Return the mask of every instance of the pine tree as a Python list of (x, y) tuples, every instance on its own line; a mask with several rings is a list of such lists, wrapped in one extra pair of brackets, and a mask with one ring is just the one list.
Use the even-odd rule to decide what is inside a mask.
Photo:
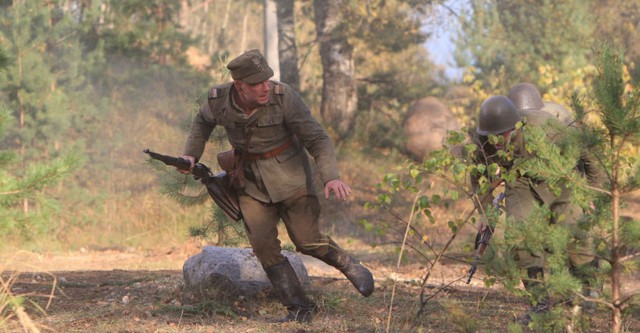
[[(600, 300), (612, 310), (612, 332), (619, 332), (623, 330), (622, 319), (625, 312), (632, 310), (634, 297), (638, 298), (638, 294), (624, 295), (621, 291), (621, 279), (626, 270), (638, 267), (637, 255), (640, 250), (640, 222), (629, 216), (621, 216), (621, 209), (624, 205), (625, 195), (640, 188), (640, 163), (637, 158), (637, 149), (633, 149), (640, 141), (640, 89), (625, 81), (624, 54), (622, 50), (603, 43), (595, 48), (597, 73), (590, 95), (583, 100), (574, 95), (574, 107), (579, 119), (591, 119), (595, 122), (583, 127), (581, 142), (593, 152), (606, 168), (607, 182), (604, 188), (598, 190), (598, 197), (589, 215), (593, 233), (603, 246), (599, 254), (605, 264), (604, 273), (611, 289), (610, 293)], [(594, 115), (588, 114), (585, 105), (595, 105)]]
[(461, 30), (456, 40), (459, 53), (456, 57), (459, 66), (470, 66), (469, 74), (474, 78), (474, 84), (479, 85), (486, 91), (507, 91), (515, 84), (521, 82), (530, 82), (541, 88), (543, 94), (549, 89), (573, 84), (575, 73), (588, 64), (588, 50), (593, 40), (591, 36), (594, 25), (589, 2), (577, 0), (556, 2), (539, 0), (531, 1), (514, 1), (491, 0), (471, 2), (472, 12), (459, 17)]
[(181, 4), (179, 0), (162, 0), (151, 2), (143, 0), (132, 0), (130, 1), (105, 1), (104, 10), (105, 23), (99, 32), (100, 36), (105, 42), (105, 46), (111, 55), (125, 57), (133, 64), (138, 66), (143, 64), (178, 65), (186, 63), (185, 51), (194, 41), (185, 33), (180, 30), (178, 19)]
[[(3, 236), (5, 243), (16, 235), (18, 239), (29, 238), (35, 234), (48, 231), (50, 226), (48, 222), (57, 208), (57, 202), (42, 190), (59, 182), (70, 174), (79, 163), (78, 155), (70, 154), (46, 161), (30, 162), (24, 171), (16, 167), (21, 161), (19, 149), (0, 149), (0, 232)], [(8, 134), (15, 126), (14, 112), (6, 102), (0, 101), (0, 142), (4, 142)], [(14, 60), (8, 56), (4, 49), (0, 48), (0, 73), (4, 73)], [(41, 209), (25, 212), (24, 203), (27, 199), (36, 204)]]

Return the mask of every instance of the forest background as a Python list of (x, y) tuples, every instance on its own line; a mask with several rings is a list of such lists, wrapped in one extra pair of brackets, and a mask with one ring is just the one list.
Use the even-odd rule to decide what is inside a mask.
[[(3, 135), (0, 148), (0, 245), (4, 254), (23, 250), (40, 253), (110, 249), (145, 251), (156, 248), (178, 247), (193, 240), (194, 230), (211, 223), (213, 207), (204, 194), (194, 200), (174, 195), (162, 180), (187, 181), (175, 172), (158, 176), (141, 151), (146, 148), (179, 156), (190, 121), (209, 86), (231, 80), (223, 65), (247, 48), (265, 49), (265, 8), (271, 1), (213, 1), (5, 0), (0, 2), (0, 131)], [(376, 185), (385, 173), (403, 167), (403, 162), (415, 158), (406, 151), (402, 127), (408, 108), (420, 98), (434, 96), (441, 100), (464, 126), (473, 127), (479, 105), (488, 95), (505, 94), (514, 83), (529, 82), (538, 85), (545, 100), (567, 105), (573, 92), (587, 94), (597, 73), (592, 64), (594, 46), (603, 40), (624, 49), (624, 81), (630, 86), (635, 86), (640, 78), (640, 41), (637, 37), (640, 20), (640, 1), (471, 1), (458, 12), (447, 2), (412, 0), (376, 1), (290, 1), (275, 1), (282, 23), (279, 46), (281, 79), (297, 87), (314, 114), (323, 122), (336, 142), (343, 171), (361, 197), (326, 217), (326, 226), (333, 233), (369, 244), (385, 244), (398, 236), (375, 227), (374, 214), (361, 207), (376, 198)], [(446, 77), (444, 68), (432, 63), (425, 43), (441, 24), (459, 27), (452, 36), (456, 51), (452, 63), (465, 70), (461, 79)], [(225, 143), (218, 140), (209, 145), (203, 162), (213, 167), (216, 148)], [(229, 244), (230, 240), (216, 231), (202, 243)]]

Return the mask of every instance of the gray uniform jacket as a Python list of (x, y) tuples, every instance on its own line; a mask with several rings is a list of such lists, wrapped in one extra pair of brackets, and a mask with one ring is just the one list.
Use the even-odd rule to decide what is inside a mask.
[[(576, 267), (589, 263), (594, 259), (594, 252), (593, 243), (590, 238), (585, 237), (585, 232), (577, 226), (579, 219), (583, 212), (580, 206), (572, 200), (572, 193), (565, 185), (554, 190), (546, 179), (539, 175), (531, 175), (524, 173), (514, 180), (505, 183), (505, 201), (506, 217), (524, 221), (528, 220), (535, 211), (537, 205), (544, 205), (554, 213), (548, 217), (548, 224), (562, 224), (572, 234), (567, 244), (566, 252), (572, 265)], [(552, 114), (539, 110), (528, 110), (520, 113), (526, 125), (513, 136), (515, 162), (511, 161), (506, 161), (495, 155), (495, 150), (491, 145), (485, 144), (483, 149), (476, 150), (475, 161), (479, 163), (488, 163), (495, 162), (508, 169), (512, 168), (514, 163), (519, 163), (518, 159), (527, 159), (534, 156), (535, 152), (528, 151), (526, 146), (527, 130), (534, 127), (543, 128), (549, 145), (557, 145), (561, 150), (563, 144), (569, 144), (563, 141), (563, 136), (578, 128), (561, 123)], [(521, 268), (545, 267), (546, 250), (528, 248), (526, 244), (518, 244), (515, 249), (515, 258)], [(587, 152), (583, 152), (576, 159), (575, 169), (586, 177), (590, 184), (596, 185), (602, 182), (602, 172), (596, 160)], [(471, 181), (475, 191), (478, 187), (478, 177), (472, 177)], [(487, 195), (482, 202), (483, 208), (490, 204)], [(478, 140), (476, 144), (481, 144), (486, 140), (477, 136), (473, 140)]]
[[(208, 95), (208, 103), (204, 103), (194, 119), (185, 147), (184, 154), (192, 156), (199, 160), (203, 153), (206, 142), (215, 127), (219, 125), (225, 128), (230, 144), (237, 149), (246, 149), (251, 154), (265, 153), (282, 146), (291, 139), (294, 143), (281, 153), (271, 158), (245, 161), (246, 184), (244, 191), (254, 198), (263, 202), (279, 202), (288, 198), (306, 187), (309, 192), (313, 191), (313, 175), (305, 148), (314, 159), (321, 178), (324, 183), (339, 178), (336, 156), (333, 144), (324, 129), (314, 117), (297, 92), (289, 86), (283, 83), (272, 81), (269, 102), (263, 106), (267, 110), (256, 110), (252, 115), (248, 116), (233, 104), (231, 97), (234, 88), (232, 82), (211, 88)], [(250, 121), (257, 125), (247, 147), (247, 130), (245, 126)]]
[[(560, 141), (564, 134), (563, 131), (571, 131), (576, 130), (576, 127), (559, 124), (557, 119), (552, 115), (547, 112), (539, 110), (524, 110), (518, 112), (524, 119), (527, 126), (543, 127), (547, 133), (550, 145)], [(589, 152), (583, 151), (580, 156), (577, 167), (587, 178), (590, 184), (596, 186), (601, 186), (604, 180), (604, 176), (601, 168)], [(495, 162), (509, 169), (513, 161), (505, 163), (498, 158), (494, 160), (495, 149), (491, 146), (485, 143), (474, 131), (470, 131), (471, 140), (481, 147), (472, 158), (477, 163), (483, 163), (487, 164)], [(514, 138), (515, 149), (514, 153), (516, 158), (524, 158), (530, 155), (525, 146), (526, 145), (522, 132)], [(531, 182), (532, 186), (537, 187), (541, 186), (546, 186), (543, 179), (530, 179), (526, 174), (520, 181)], [(471, 178), (471, 183), (474, 190), (478, 190), (478, 180), (479, 176), (473, 175)], [(484, 203), (490, 202), (491, 197), (482, 202)]]

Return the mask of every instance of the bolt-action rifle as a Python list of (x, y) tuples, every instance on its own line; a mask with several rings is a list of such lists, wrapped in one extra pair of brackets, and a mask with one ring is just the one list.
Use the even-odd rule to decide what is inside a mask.
[[(487, 225), (485, 229), (478, 232), (475, 242), (475, 248), (476, 252), (469, 273), (466, 283), (469, 284), (471, 280), (477, 269), (480, 260), (484, 253), (493, 234), (493, 230), (491, 226)], [(494, 208), (498, 211), (500, 208), (500, 202), (504, 199), (505, 193), (501, 191), (498, 196), (494, 199), (492, 203)]]
[[(224, 171), (214, 175), (210, 169), (205, 165), (201, 163), (195, 163), (192, 173), (195, 180), (199, 180), (206, 186), (209, 194), (217, 205), (222, 209), (227, 216), (236, 221), (240, 220), (242, 216), (239, 206), (236, 192), (231, 185), (229, 178)], [(174, 157), (160, 154), (144, 148), (143, 152), (147, 154), (152, 158), (160, 161), (167, 165), (173, 166), (180, 170), (188, 170), (192, 167), (189, 160), (179, 157)]]

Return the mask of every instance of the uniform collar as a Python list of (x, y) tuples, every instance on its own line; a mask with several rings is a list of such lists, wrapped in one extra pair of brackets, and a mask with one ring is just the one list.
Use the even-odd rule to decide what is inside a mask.
[(274, 85), (273, 82), (270, 82), (271, 88), (269, 94), (269, 101), (264, 105), (258, 108), (254, 109), (251, 113), (247, 115), (244, 111), (235, 101), (235, 86), (232, 84), (229, 91), (227, 103), (228, 106), (231, 111), (230, 114), (234, 121), (238, 122), (242, 122), (246, 121), (250, 119), (261, 109), (277, 103), (275, 100), (275, 95), (273, 89)]
[(275, 89), (276, 85), (273, 80), (272, 82), (271, 80), (269, 81), (270, 85), (269, 100), (266, 105), (270, 105), (277, 104), (277, 102), (275, 96)]

